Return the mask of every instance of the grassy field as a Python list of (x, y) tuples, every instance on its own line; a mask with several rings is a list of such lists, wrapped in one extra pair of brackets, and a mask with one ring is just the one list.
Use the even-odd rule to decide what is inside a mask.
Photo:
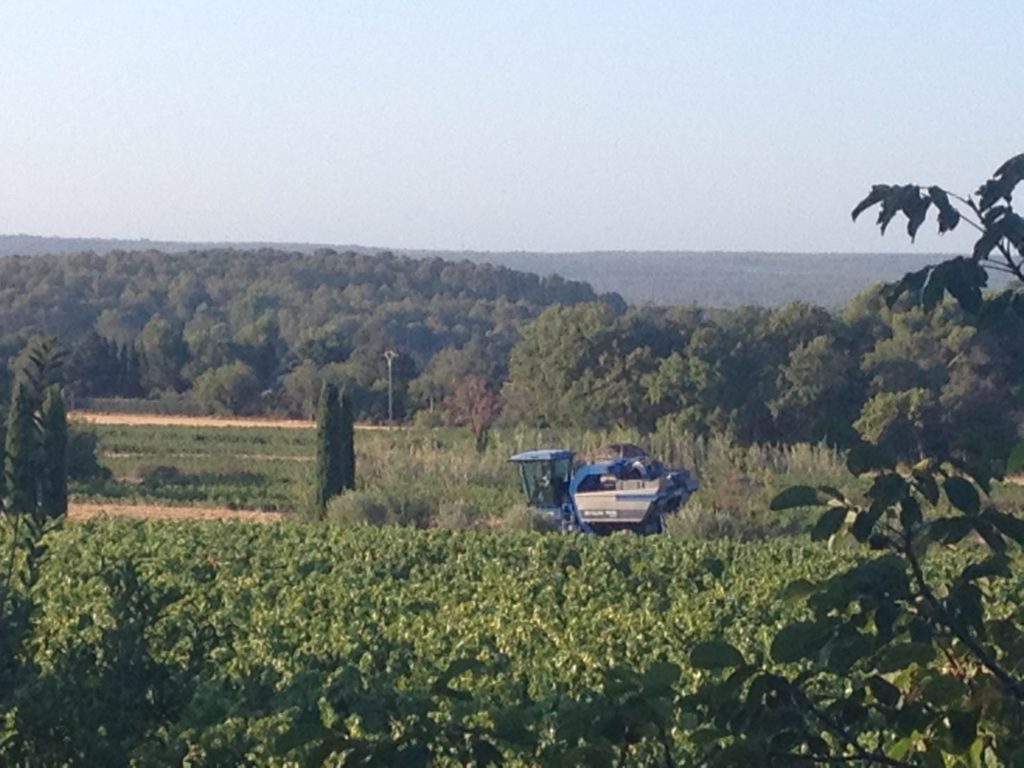
[[(112, 502), (207, 507), (294, 513), (301, 512), (309, 502), (314, 466), (315, 446), (313, 430), (278, 426), (211, 425), (207, 419), (179, 419), (177, 423), (128, 422), (119, 418), (87, 425), (97, 436), (101, 464), (111, 471), (111, 479), (76, 483), (72, 490), (76, 501), (88, 503)], [(473, 450), (469, 435), (455, 430), (402, 430), (360, 429), (357, 437), (360, 488), (391, 493), (415, 489), (415, 495), (438, 504), (447, 501), (473, 501), (490, 506), (511, 504), (517, 489), (513, 470), (495, 450), (481, 457)]]
[[(515, 452), (536, 447), (570, 446), (582, 452), (616, 440), (645, 443), (658, 458), (698, 470), (703, 488), (676, 523), (685, 532), (701, 532), (711, 535), (738, 535), (748, 530), (791, 530), (804, 522), (766, 517), (769, 498), (784, 485), (801, 482), (844, 483), (841, 455), (819, 446), (737, 448), (723, 441), (704, 441), (661, 434), (646, 439), (629, 432), (605, 433), (511, 429), (495, 431), (485, 453), (477, 453), (466, 429), (360, 429), (357, 434), (358, 503), (380, 502), (393, 512), (392, 521), (451, 527), (491, 527), (521, 505), (518, 478), (507, 458)], [(76, 505), (163, 508), (238, 510), (301, 516), (309, 507), (315, 456), (315, 433), (311, 428), (238, 420), (215, 424), (206, 419), (155, 420), (92, 414), (88, 424), (76, 413), (77, 428), (95, 431), (101, 464), (112, 473), (109, 479), (74, 483), (72, 490)]]
[[(338, 504), (338, 522), (360, 522), (370, 507), (385, 508), (387, 521), (422, 526), (463, 527), (495, 527), (522, 513), (518, 478), (507, 458), (527, 448), (569, 446), (583, 452), (613, 441), (639, 442), (667, 462), (697, 470), (703, 486), (679, 515), (669, 522), (672, 531), (701, 538), (752, 538), (805, 531), (809, 520), (804, 513), (782, 515), (768, 511), (770, 499), (782, 488), (795, 484), (828, 484), (854, 492), (860, 485), (845, 469), (843, 456), (829, 447), (808, 445), (739, 447), (722, 440), (696, 440), (686, 436), (659, 434), (645, 437), (625, 431), (606, 433), (509, 429), (495, 431), (485, 453), (476, 453), (468, 430), (404, 428), (400, 429), (360, 428), (357, 433), (358, 492)], [(111, 471), (110, 479), (73, 483), (73, 499), (79, 514), (88, 517), (104, 506), (173, 518), (189, 507), (200, 516), (227, 516), (236, 511), (300, 517), (309, 512), (314, 467), (315, 433), (307, 422), (306, 428), (255, 421), (233, 420), (222, 425), (206, 419), (179, 418), (175, 422), (125, 419), (113, 415), (94, 419), (86, 427), (76, 415), (77, 426), (96, 432), (101, 464)], [(1001, 505), (1019, 510), (1024, 504), (1024, 487), (1008, 484), (997, 488), (996, 497)]]
[(152, 504), (213, 506), (270, 511), (287, 511), (295, 508), (299, 492), (309, 484), (313, 431), (272, 428), (98, 424), (90, 427), (97, 433), (101, 464), (110, 470), (112, 479), (73, 485), (72, 490), (75, 500), (94, 502), (112, 500)]

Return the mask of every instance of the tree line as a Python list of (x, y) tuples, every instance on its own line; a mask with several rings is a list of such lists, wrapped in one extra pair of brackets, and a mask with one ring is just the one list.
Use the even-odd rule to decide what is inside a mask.
[(384, 352), (396, 351), (392, 376), (395, 416), (402, 419), (424, 404), (437, 403), (440, 395), (429, 374), (414, 388), (411, 383), (429, 370), (470, 360), (474, 371), (499, 378), (520, 328), (549, 306), (598, 300), (620, 309), (626, 305), (618, 295), (599, 296), (586, 284), (474, 263), (338, 252), (292, 253), (271, 250), (239, 251), (225, 249), (185, 253), (131, 252), (0, 258), (0, 355), (9, 360), (34, 336), (58, 336), (69, 353), (66, 368), (67, 395), (72, 398), (143, 397), (210, 411), (249, 413), (274, 411), (311, 418), (322, 382), (328, 379), (346, 390), (360, 419), (380, 419), (387, 413), (387, 369)]
[(780, 308), (626, 307), (618, 296), (598, 296), (586, 285), (475, 264), (327, 252), (308, 254), (222, 251), (185, 254), (129, 253), (0, 259), (0, 340), (10, 354), (36, 333), (59, 333), (68, 352), (64, 370), (65, 392), (75, 402), (98, 397), (149, 398), (151, 403), (216, 411), (313, 416), (325, 381), (345, 392), (357, 420), (386, 419), (388, 390), (386, 351), (395, 350), (392, 383), (396, 418), (469, 426), (482, 446), (494, 421), (603, 428), (619, 425), (702, 434), (724, 434), (741, 443), (827, 442), (844, 448), (862, 439), (886, 442), (908, 457), (953, 448), (979, 455), (996, 452), (1015, 438), (1019, 424), (1018, 383), (1024, 379), (1024, 330), (1016, 317), (995, 323), (966, 311), (950, 297), (929, 310), (905, 300), (890, 302), (882, 286), (868, 287), (837, 314), (800, 301)]
[(988, 457), (1014, 441), (1020, 425), (1019, 387), (1024, 378), (1024, 321), (1015, 316), (993, 323), (967, 313), (951, 298), (928, 311), (905, 298), (888, 305), (882, 285), (865, 289), (837, 315), (802, 302), (775, 309), (746, 307), (731, 311), (710, 311), (694, 307), (642, 308), (620, 313), (598, 303), (549, 309), (523, 331), (523, 338), (512, 351), (504, 394), (506, 419), (547, 424), (575, 424), (590, 427), (632, 425), (704, 435), (725, 434), (742, 443), (826, 442), (845, 448), (862, 439), (891, 445), (901, 456), (918, 456), (942, 450)]

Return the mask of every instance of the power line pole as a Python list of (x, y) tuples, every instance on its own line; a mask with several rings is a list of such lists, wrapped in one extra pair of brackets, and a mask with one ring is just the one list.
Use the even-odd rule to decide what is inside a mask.
[(387, 363), (388, 375), (388, 422), (393, 424), (393, 362), (400, 354), (394, 350), (390, 349), (382, 354)]

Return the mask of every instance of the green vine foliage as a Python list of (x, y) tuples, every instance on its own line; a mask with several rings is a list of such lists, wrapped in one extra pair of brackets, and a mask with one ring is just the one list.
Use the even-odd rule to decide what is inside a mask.
[[(833, 488), (801, 486), (786, 489), (773, 500), (773, 510), (819, 505), (823, 509), (811, 537), (834, 547), (852, 539), (869, 553), (851, 568), (823, 581), (798, 580), (788, 585), (787, 596), (804, 603), (804, 615), (780, 628), (763, 658), (744, 659), (734, 647), (721, 640), (690, 660), (705, 671), (706, 681), (683, 705), (704, 725), (694, 736), (707, 765), (1024, 766), (1024, 609), (1019, 603), (991, 600), (996, 581), (1019, 578), (1024, 521), (995, 507), (989, 497), (992, 481), (1024, 468), (1024, 443), (996, 462), (951, 456), (930, 456), (909, 467), (889, 460), (884, 440), (877, 444), (864, 444), (849, 452), (848, 469), (871, 482), (864, 499), (851, 499)], [(853, 211), (854, 218), (876, 205), (882, 233), (898, 213), (904, 215), (912, 239), (934, 206), (940, 234), (967, 222), (980, 233), (973, 253), (909, 274), (885, 292), (890, 304), (902, 299), (934, 310), (947, 294), (982, 325), (1024, 309), (1024, 220), (1012, 210), (1012, 194), (1024, 177), (1024, 154), (1005, 162), (973, 196), (958, 197), (938, 187), (877, 185)], [(983, 293), (989, 271), (1005, 272), (1021, 283), (994, 297)], [(935, 552), (955, 546), (960, 549), (956, 567), (936, 564)]]
[(710, 628), (742, 630), (730, 639), (751, 659), (769, 638), (769, 629), (802, 616), (799, 605), (778, 601), (777, 593), (792, 575), (818, 580), (852, 559), (785, 538), (751, 544), (727, 541), (700, 542), (668, 537), (580, 537), (555, 535), (282, 524), (265, 526), (108, 520), (61, 526), (42, 537), (48, 549), (30, 586), (18, 578), (11, 598), (32, 601), (31, 621), (19, 620), (11, 682), (0, 693), (6, 721), (0, 729), (0, 765), (196, 765), (617, 766), (695, 765), (692, 738), (701, 726), (681, 700), (702, 678), (689, 657), (703, 665), (737, 663), (717, 642), (698, 642)]

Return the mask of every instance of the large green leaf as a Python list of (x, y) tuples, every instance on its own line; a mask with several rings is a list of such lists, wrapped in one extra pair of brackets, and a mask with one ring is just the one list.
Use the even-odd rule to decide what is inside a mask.
[(859, 443), (851, 448), (847, 455), (847, 467), (852, 474), (859, 476), (869, 472), (890, 467), (891, 462), (880, 447), (869, 443)]
[(899, 702), (901, 695), (900, 690), (894, 685), (879, 675), (875, 675), (868, 679), (868, 686), (875, 697), (883, 704), (890, 707), (895, 707)]
[(769, 505), (771, 510), (777, 511), (800, 507), (813, 506), (823, 503), (821, 497), (817, 489), (804, 485), (788, 487), (774, 497)]
[(977, 315), (981, 311), (983, 303), (982, 289), (987, 282), (987, 276), (984, 270), (974, 262), (961, 257), (947, 263), (947, 271), (945, 283), (946, 290), (954, 297), (965, 312), (972, 315)]
[(907, 481), (897, 473), (886, 472), (878, 476), (867, 493), (868, 497), (882, 507), (888, 507), (894, 505), (904, 497), (907, 492)]
[(928, 676), (921, 685), (921, 694), (928, 702), (937, 707), (944, 708), (954, 704), (967, 693), (967, 688), (963, 681), (954, 676), (940, 673), (935, 673)]
[(805, 578), (801, 578), (790, 582), (785, 588), (782, 593), (783, 598), (787, 600), (798, 600), (803, 599), (816, 592), (820, 589), (820, 585), (816, 582), (811, 581)]
[(1012, 514), (995, 510), (987, 510), (983, 515), (996, 529), (1013, 540), (1018, 544), (1024, 545), (1024, 521)]
[(972, 521), (965, 517), (948, 517), (937, 519), (931, 522), (928, 528), (928, 534), (931, 540), (943, 544), (955, 544), (970, 534), (973, 529)]
[(941, 188), (937, 186), (931, 186), (928, 191), (932, 201), (939, 210), (938, 221), (940, 234), (950, 231), (956, 228), (961, 218), (959, 211), (951, 204), (948, 194)]
[(980, 510), (980, 497), (974, 485), (964, 478), (958, 476), (954, 476), (946, 479), (942, 486), (951, 504), (957, 509), (970, 515), (977, 515)]
[(771, 655), (774, 660), (781, 663), (789, 663), (816, 656), (821, 649), (831, 630), (828, 624), (804, 621), (791, 623), (776, 633), (771, 646)]
[(979, 714), (977, 710), (953, 711), (947, 715), (949, 732), (954, 749), (959, 752), (966, 752), (974, 743), (977, 733)]
[(882, 510), (878, 508), (872, 508), (858, 513), (851, 528), (851, 532), (856, 539), (861, 542), (866, 542), (871, 536), (882, 514)]
[(812, 540), (817, 541), (826, 540), (840, 530), (846, 518), (848, 510), (844, 507), (837, 507), (828, 508), (820, 517), (812, 530), (811, 535)]
[(935, 649), (930, 643), (908, 642), (902, 642), (889, 645), (880, 654), (876, 667), (880, 673), (898, 672), (914, 664), (923, 664), (932, 660), (935, 655)]
[(738, 667), (745, 663), (742, 655), (733, 645), (721, 640), (699, 642), (690, 652), (690, 662), (695, 668), (711, 670)]

